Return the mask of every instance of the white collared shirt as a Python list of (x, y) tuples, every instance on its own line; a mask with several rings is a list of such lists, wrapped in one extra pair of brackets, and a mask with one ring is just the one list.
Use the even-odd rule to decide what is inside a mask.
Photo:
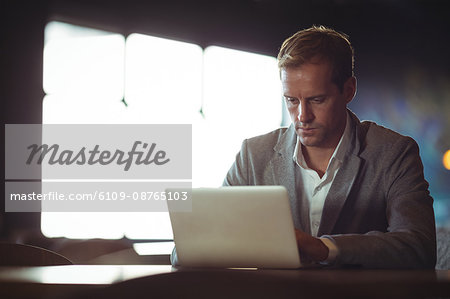
[[(325, 200), (336, 175), (342, 164), (345, 153), (348, 148), (351, 135), (350, 128), (350, 116), (347, 112), (346, 126), (338, 144), (329, 161), (325, 174), (320, 178), (316, 171), (309, 168), (302, 153), (302, 148), (299, 137), (297, 135), (297, 141), (295, 146), (293, 159), (300, 168), (303, 186), (301, 193), (297, 195), (307, 199), (309, 204), (310, 220), (310, 226), (312, 235), (317, 237), (318, 230), (320, 225)], [(321, 239), (330, 250), (328, 261), (333, 261), (337, 254), (337, 249), (335, 244), (329, 239), (325, 238)]]

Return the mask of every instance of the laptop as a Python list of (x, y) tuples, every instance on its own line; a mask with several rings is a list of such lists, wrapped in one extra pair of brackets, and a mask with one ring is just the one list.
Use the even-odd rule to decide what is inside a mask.
[(167, 201), (178, 259), (180, 266), (193, 267), (248, 268), (299, 268), (301, 264), (296, 241), (294, 228), (287, 190), (281, 186), (231, 186), (233, 187), (209, 188), (193, 188), (191, 193), (192, 207), (192, 212), (175, 212), (176, 201)]

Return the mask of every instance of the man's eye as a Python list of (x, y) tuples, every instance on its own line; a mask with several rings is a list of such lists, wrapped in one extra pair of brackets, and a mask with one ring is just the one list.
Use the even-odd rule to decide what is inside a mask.
[(324, 102), (325, 98), (326, 97), (318, 97), (311, 99), (311, 102), (314, 103), (318, 104)]
[(294, 98), (291, 98), (287, 97), (286, 100), (288, 103), (288, 104), (293, 105), (298, 104), (299, 100), (298, 102), (298, 99)]

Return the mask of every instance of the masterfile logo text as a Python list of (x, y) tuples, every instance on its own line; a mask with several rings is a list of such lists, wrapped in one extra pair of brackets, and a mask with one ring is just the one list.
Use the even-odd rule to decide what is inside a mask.
[[(192, 186), (192, 125), (59, 125), (13, 124), (5, 125), (5, 211), (10, 212), (70, 211), (91, 211), (99, 212), (118, 211), (146, 211), (159, 212), (167, 210), (167, 201), (180, 201), (179, 211), (189, 211), (191, 207), (190, 198), (190, 190)], [(165, 191), (174, 188), (183, 190), (175, 193)]]
[(179, 179), (188, 180), (192, 179), (192, 125), (60, 125), (20, 125), (5, 125), (5, 179)]
[[(124, 165), (124, 170), (128, 171), (133, 163), (133, 161), (138, 165), (149, 165), (153, 163), (156, 165), (163, 165), (170, 161), (170, 159), (166, 157), (166, 152), (163, 150), (158, 150), (155, 154), (156, 143), (152, 143), (149, 147), (148, 143), (139, 141), (135, 141), (131, 150), (127, 152), (117, 149), (113, 152), (106, 150), (100, 151), (100, 145), (96, 144), (92, 150), (88, 150), (84, 146), (77, 152), (69, 150), (60, 150), (59, 145), (55, 144), (51, 145), (45, 144), (39, 146), (38, 144), (33, 144), (27, 147), (30, 151), (30, 155), (26, 162), (28, 165), (34, 162), (41, 165), (47, 155), (49, 156), (47, 164), (52, 165), (56, 164), (63, 165), (70, 165), (74, 164), (81, 165), (87, 164), (92, 165), (96, 164), (107, 165), (115, 162), (119, 165)], [(141, 145), (143, 150), (138, 150)]]

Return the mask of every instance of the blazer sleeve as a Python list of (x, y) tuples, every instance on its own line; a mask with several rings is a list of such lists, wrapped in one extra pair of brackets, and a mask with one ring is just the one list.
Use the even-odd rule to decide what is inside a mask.
[(363, 234), (348, 234), (325, 236), (334, 240), (340, 251), (336, 262), (340, 264), (354, 264), (372, 268), (411, 268), (434, 269), (436, 262), (436, 244), (435, 221), (432, 198), (429, 194), (428, 185), (423, 175), (423, 168), (419, 153), (419, 149), (415, 141), (410, 138), (401, 138), (383, 158), (391, 164), (385, 173), (384, 187), (386, 191), (386, 217), (388, 221), (387, 232), (373, 231)]
[(236, 156), (235, 161), (229, 170), (223, 182), (223, 186), (242, 185), (249, 185), (248, 174), (248, 141), (247, 139), (243, 141), (240, 152)]

